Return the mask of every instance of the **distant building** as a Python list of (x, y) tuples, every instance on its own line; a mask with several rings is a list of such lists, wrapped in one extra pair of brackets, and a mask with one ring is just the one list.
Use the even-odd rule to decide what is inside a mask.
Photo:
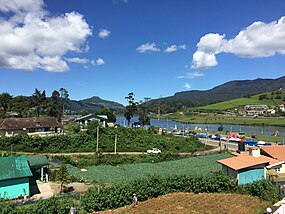
[(252, 116), (261, 116), (265, 114), (266, 114), (266, 113), (268, 109), (267, 105), (247, 105), (243, 108), (245, 108), (246, 112), (247, 115)]
[(238, 181), (238, 184), (245, 184), (260, 180), (265, 179), (267, 170), (275, 166), (282, 167), (284, 161), (280, 161), (260, 154), (260, 150), (258, 147), (250, 148), (249, 153), (234, 153), (236, 157), (229, 158), (216, 161), (222, 165), (222, 171), (226, 174), (232, 177)]
[(57, 120), (56, 118), (48, 117), (44, 118), (7, 118), (1, 121), (0, 122), (0, 135), (5, 136), (11, 136), (19, 134), (29, 134), (39, 132), (44, 132), (57, 133), (60, 129), (61, 125)]
[(280, 105), (279, 104), (279, 109), (283, 112), (285, 112), (285, 103)]
[(106, 124), (106, 121), (107, 123), (108, 119), (107, 115), (99, 115), (87, 114), (89, 115), (82, 116), (76, 119), (75, 122), (78, 122), (76, 123), (87, 125), (88, 123), (89, 122), (93, 120), (98, 120), (96, 121), (102, 122), (102, 123), (105, 128)]

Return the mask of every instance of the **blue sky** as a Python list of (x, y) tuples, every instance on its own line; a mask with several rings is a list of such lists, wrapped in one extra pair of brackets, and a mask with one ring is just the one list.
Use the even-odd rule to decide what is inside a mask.
[(36, 0), (0, 0), (0, 93), (7, 92), (13, 95), (31, 95), (35, 89), (46, 90), (48, 96), (52, 91), (64, 87), (69, 91), (70, 98), (77, 100), (97, 96), (105, 99), (119, 102), (126, 105), (124, 98), (129, 92), (134, 92), (136, 99), (140, 100), (145, 97), (156, 98), (170, 96), (176, 92), (188, 90), (206, 90), (228, 81), (261, 78), (277, 78), (285, 75), (285, 17), (285, 1), (279, 0), (249, 0), (230, 1), (226, 0), (201, 0), (197, 1), (185, 0), (86, 0), (82, 1), (74, 0), (65, 1), (61, 0), (48, 0), (44, 1)]

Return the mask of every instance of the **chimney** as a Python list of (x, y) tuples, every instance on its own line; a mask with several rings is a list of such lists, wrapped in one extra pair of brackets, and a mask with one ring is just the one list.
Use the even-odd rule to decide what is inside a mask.
[(260, 148), (256, 147), (253, 147), (249, 149), (249, 152), (250, 156), (255, 157), (260, 157)]

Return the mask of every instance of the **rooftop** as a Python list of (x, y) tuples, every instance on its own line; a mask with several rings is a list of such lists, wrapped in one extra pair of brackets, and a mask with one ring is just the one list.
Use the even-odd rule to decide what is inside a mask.
[(0, 124), (0, 130), (22, 130), (25, 128), (40, 128), (55, 127), (59, 127), (62, 125), (56, 120), (58, 119), (50, 117), (47, 117), (43, 118), (7, 118), (3, 120)]
[(262, 147), (259, 149), (261, 149), (261, 153), (262, 153), (280, 161), (285, 161), (285, 146), (283, 145), (274, 145), (270, 146)]
[(255, 157), (251, 156), (247, 153), (244, 153), (240, 154), (236, 153), (237, 154), (234, 154), (238, 156), (234, 157), (221, 160), (216, 161), (235, 170), (239, 170), (262, 164), (265, 164), (272, 165), (280, 163), (280, 161), (266, 156), (262, 155), (259, 157)]
[(3, 180), (15, 179), (16, 178), (28, 177), (32, 176), (32, 173), (28, 164), (28, 163), (27, 159), (25, 155), (21, 155), (23, 156), (14, 156), (4, 157), (0, 157), (0, 181)]

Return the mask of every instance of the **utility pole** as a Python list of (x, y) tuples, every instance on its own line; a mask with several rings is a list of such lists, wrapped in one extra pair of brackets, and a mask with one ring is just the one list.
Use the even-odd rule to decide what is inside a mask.
[(159, 103), (158, 110), (158, 132), (160, 128), (160, 105)]
[(115, 141), (114, 152), (116, 155), (117, 149), (117, 134), (115, 134)]
[(99, 124), (97, 127), (97, 139), (96, 150), (97, 154), (99, 150), (98, 146), (99, 144)]

